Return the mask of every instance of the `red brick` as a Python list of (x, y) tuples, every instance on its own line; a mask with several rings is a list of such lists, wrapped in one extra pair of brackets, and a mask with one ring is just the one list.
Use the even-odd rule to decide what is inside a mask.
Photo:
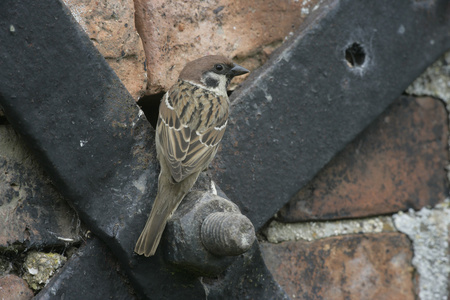
[[(251, 71), (260, 66), (268, 59), (266, 55), (271, 53), (271, 47), (280, 45), (291, 32), (295, 31), (303, 21), (308, 13), (324, 5), (319, 0), (301, 1), (289, 1), (261, 0), (239, 1), (228, 0), (216, 1), (189, 1), (135, 0), (136, 18), (136, 27), (142, 39), (147, 59), (147, 66), (149, 82), (149, 93), (154, 93), (166, 90), (176, 81), (179, 73), (186, 62), (208, 54), (219, 54), (238, 59), (238, 62)], [(241, 76), (232, 81), (236, 83), (243, 80), (246, 76)]]
[(278, 244), (262, 243), (261, 248), (265, 262), (274, 277), (292, 299), (378, 299), (414, 299), (413, 270), (411, 265), (412, 253), (410, 242), (404, 234), (396, 233), (382, 233), (378, 234), (341, 236), (323, 239), (312, 242), (301, 241), (289, 242)]
[(401, 97), (357, 138), (338, 155), (304, 188), (298, 192), (278, 214), (279, 219), (286, 222), (362, 217), (392, 213), (410, 208), (419, 209), (427, 205), (434, 205), (446, 198), (448, 190), (445, 167), (448, 162), (447, 136), (448, 132), (447, 114), (444, 105), (440, 101), (430, 98)]
[(116, 73), (130, 93), (136, 101), (145, 93), (147, 82), (145, 66), (145, 55), (142, 43), (135, 27), (135, 13), (133, 0), (110, 0), (106, 1), (86, 0), (81, 1), (75, 0), (63, 0), (70, 10), (77, 21), (88, 35), (92, 42), (103, 56), (110, 66)]
[(0, 278), (0, 299), (17, 300), (27, 300), (33, 298), (34, 295), (32, 291), (28, 286), (26, 282), (21, 278), (15, 275), (7, 275)]

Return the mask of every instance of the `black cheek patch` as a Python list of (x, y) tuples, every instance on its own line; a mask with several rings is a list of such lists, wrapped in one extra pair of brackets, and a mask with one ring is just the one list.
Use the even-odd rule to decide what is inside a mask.
[(206, 86), (211, 88), (215, 88), (217, 87), (219, 83), (218, 80), (215, 79), (210, 77), (207, 77), (205, 81)]

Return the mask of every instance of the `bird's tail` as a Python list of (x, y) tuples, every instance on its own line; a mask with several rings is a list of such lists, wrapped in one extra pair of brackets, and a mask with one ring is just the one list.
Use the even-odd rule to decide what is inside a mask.
[[(159, 244), (168, 219), (169, 219), (191, 187), (195, 182), (198, 175), (194, 178), (190, 178), (192, 175), (179, 183), (172, 183), (171, 178), (162, 173), (161, 172), (158, 182), (158, 193), (154, 202), (150, 215), (142, 232), (136, 244), (134, 251), (139, 255), (152, 256), (154, 255)], [(194, 179), (192, 183), (190, 182)]]

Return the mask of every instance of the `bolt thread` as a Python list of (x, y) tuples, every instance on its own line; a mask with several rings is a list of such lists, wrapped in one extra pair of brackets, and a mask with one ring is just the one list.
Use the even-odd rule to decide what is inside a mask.
[(206, 249), (213, 254), (225, 256), (234, 256), (239, 255), (247, 251), (253, 243), (255, 239), (255, 233), (254, 228), (250, 220), (242, 214), (226, 212), (215, 212), (206, 217), (202, 224), (201, 231), (201, 240)]

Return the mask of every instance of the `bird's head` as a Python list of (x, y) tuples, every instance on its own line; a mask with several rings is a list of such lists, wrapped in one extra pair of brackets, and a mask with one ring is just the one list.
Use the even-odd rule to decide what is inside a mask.
[(234, 63), (229, 59), (223, 56), (217, 55), (209, 55), (190, 62), (184, 67), (180, 74), (179, 78), (201, 86), (207, 89), (215, 92), (219, 94), (226, 95), (227, 87), (229, 83), (234, 77), (248, 73), (250, 71)]

